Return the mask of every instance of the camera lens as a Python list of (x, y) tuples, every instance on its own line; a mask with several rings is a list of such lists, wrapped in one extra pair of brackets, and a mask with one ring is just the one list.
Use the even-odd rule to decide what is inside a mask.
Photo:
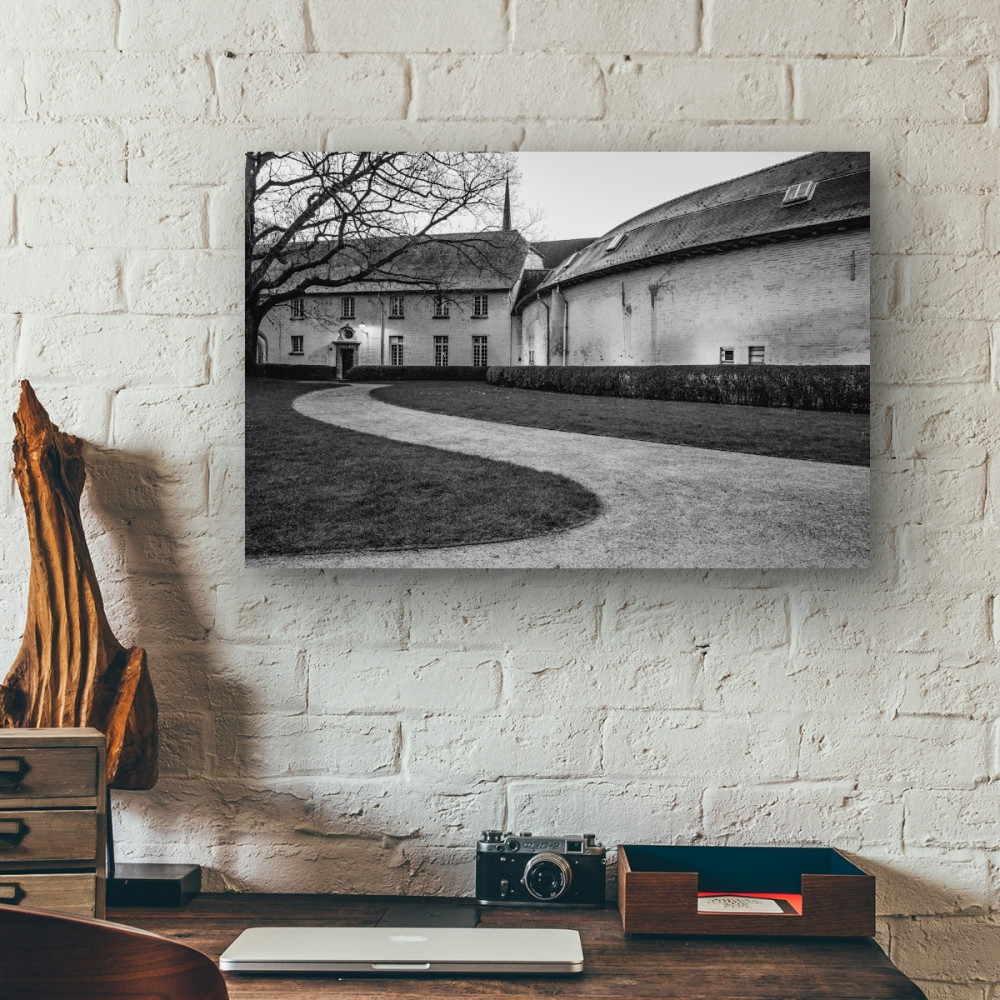
[(531, 858), (525, 868), (523, 882), (529, 894), (536, 899), (543, 901), (554, 901), (565, 894), (572, 882), (572, 871), (566, 859), (557, 854), (545, 852)]

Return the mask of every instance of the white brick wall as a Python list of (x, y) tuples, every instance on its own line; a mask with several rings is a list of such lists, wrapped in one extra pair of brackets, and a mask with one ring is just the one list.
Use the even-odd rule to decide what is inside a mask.
[[(997, 689), (1000, 283), (995, 262), (1000, 230), (1000, 32), (993, 0), (891, 0), (796, 5), (789, 0), (371, 0), (225, 0), (14, 1), (0, 69), (0, 376), (7, 413), (15, 406), (17, 380), (28, 375), (57, 422), (93, 443), (85, 516), (110, 618), (122, 639), (146, 645), (163, 718), (163, 778), (151, 793), (116, 795), (122, 857), (201, 862), (209, 888), (463, 893), (471, 889), (473, 839), (484, 825), (595, 830), (606, 840), (828, 843), (847, 849), (879, 874), (879, 941), (934, 1000), (984, 1000), (1000, 995), (1000, 730)], [(873, 566), (869, 572), (267, 573), (242, 569), (241, 190), (245, 149), (317, 148), (746, 149), (870, 148), (873, 153)], [(11, 661), (19, 641), (28, 568), (23, 516), (10, 476), (0, 490), (0, 659)]]

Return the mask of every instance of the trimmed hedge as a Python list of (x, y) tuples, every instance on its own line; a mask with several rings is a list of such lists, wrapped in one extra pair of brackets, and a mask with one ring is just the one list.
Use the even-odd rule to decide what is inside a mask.
[(870, 368), (866, 365), (692, 365), (688, 366), (600, 367), (578, 366), (554, 367), (489, 367), (487, 381), (494, 385), (534, 390), (618, 397), (864, 413), (869, 412)]
[(335, 367), (325, 365), (309, 364), (266, 364), (257, 366), (257, 373), (265, 378), (311, 381), (334, 381), (337, 377)]
[(348, 381), (382, 381), (427, 380), (486, 381), (488, 368), (482, 366), (405, 366), (356, 366), (348, 372)]

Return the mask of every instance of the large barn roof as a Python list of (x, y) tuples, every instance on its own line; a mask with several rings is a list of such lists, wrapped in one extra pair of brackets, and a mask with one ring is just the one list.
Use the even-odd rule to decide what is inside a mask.
[[(385, 291), (438, 287), (449, 290), (510, 289), (523, 266), (528, 244), (517, 231), (494, 230), (475, 233), (459, 233), (420, 238), (409, 246), (403, 238), (370, 239), (343, 246), (329, 262), (315, 267), (315, 276), (325, 282), (344, 282), (314, 291), (338, 293), (365, 292), (376, 288)], [(379, 268), (371, 264), (396, 250), (401, 252)], [(320, 254), (329, 248), (321, 245), (306, 252)], [(362, 272), (364, 276), (357, 280), (348, 280)]]
[[(805, 232), (866, 225), (869, 217), (870, 194), (869, 153), (860, 152), (822, 152), (809, 154), (666, 202), (620, 224), (551, 271), (543, 287), (570, 284), (598, 275), (633, 268), (649, 261), (755, 243), (792, 238)], [(789, 188), (812, 181), (816, 185), (809, 200), (784, 204)]]

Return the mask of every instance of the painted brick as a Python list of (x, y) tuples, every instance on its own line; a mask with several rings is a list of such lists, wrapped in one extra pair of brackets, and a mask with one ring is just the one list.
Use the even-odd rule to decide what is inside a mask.
[(464, 150), (505, 151), (516, 150), (522, 142), (525, 129), (520, 123), (493, 121), (474, 122), (458, 121), (394, 121), (382, 123), (348, 123), (329, 130), (321, 148), (328, 149), (383, 149), (430, 150), (453, 149)]
[(829, 591), (816, 591), (793, 598), (791, 611), (794, 645), (797, 653), (807, 650), (819, 654), (825, 651), (852, 649), (874, 652), (918, 653), (939, 651), (952, 655), (979, 655), (988, 645), (988, 610), (984, 598), (976, 593), (943, 601), (937, 590), (871, 595), (860, 607), (851, 595)]
[(570, 711), (596, 704), (612, 708), (701, 708), (700, 677), (702, 656), (694, 652), (661, 657), (642, 649), (612, 643), (610, 649), (598, 648), (588, 657), (568, 657), (549, 650), (519, 650), (510, 656), (508, 665), (504, 670), (504, 703), (512, 709), (529, 713), (544, 705), (552, 705)]
[(842, 650), (835, 658), (825, 652), (810, 650), (782, 650), (755, 654), (710, 653), (705, 657), (703, 687), (705, 710), (734, 715), (742, 711), (765, 714), (774, 709), (775, 691), (781, 691), (784, 703), (804, 712), (829, 711), (840, 705), (854, 701), (872, 705), (891, 706), (899, 704), (903, 688), (900, 672), (903, 662), (911, 662), (913, 657), (890, 656)]
[(458, 794), (442, 793), (431, 787), (396, 779), (379, 778), (370, 782), (334, 780), (315, 783), (311, 818), (317, 832), (345, 836), (408, 838), (420, 837), (424, 844), (450, 845), (464, 851), (464, 862), (471, 870), (474, 866), (474, 849), (481, 830), (494, 827), (502, 821), (504, 809), (502, 789), (498, 785), (469, 787)]
[(139, 247), (144, 248), (197, 248), (205, 245), (205, 197), (202, 192), (168, 190), (134, 192), (123, 184), (110, 187), (26, 188), (19, 195), (19, 227), (22, 241), (29, 246), (69, 246), (87, 248)]
[(0, 68), (0, 121), (7, 122), (14, 122), (25, 119), (26, 114), (26, 103), (23, 79), (24, 75), (24, 62), (22, 57), (13, 53), (5, 53), (3, 64)]
[(198, 452), (215, 443), (229, 444), (242, 437), (244, 420), (241, 406), (201, 387), (181, 391), (160, 388), (123, 390), (117, 395), (112, 430), (112, 442), (117, 448), (150, 449), (161, 455), (190, 454), (192, 442), (198, 442)]
[(917, 196), (910, 189), (898, 189), (872, 212), (880, 218), (880, 224), (872, 228), (872, 252), (971, 255), (983, 251), (986, 241), (986, 200), (983, 196), (964, 194), (940, 194)]
[(70, 59), (60, 55), (36, 55), (25, 67), (28, 112), (46, 118), (90, 118), (96, 116), (135, 118), (161, 115), (170, 118), (196, 117), (208, 113), (214, 105), (209, 68), (205, 60), (187, 56), (179, 59), (173, 54), (114, 55), (88, 54)]
[(706, 7), (706, 49), (714, 55), (784, 55), (827, 56), (890, 55), (897, 52), (902, 31), (903, 10), (899, 5), (850, 3), (816, 6), (798, 16), (790, 12), (787, 4), (780, 0), (715, 0)]
[(997, 847), (996, 824), (996, 789), (994, 784), (983, 784), (971, 789), (937, 789), (915, 788), (906, 794), (907, 823), (904, 840), (906, 845), (958, 848), (982, 848), (994, 851)]
[(940, 917), (901, 923), (893, 927), (891, 958), (911, 976), (938, 980), (993, 981), (1000, 979), (1000, 924), (991, 916), (944, 919)]
[(984, 388), (968, 387), (961, 392), (961, 405), (957, 407), (955, 394), (940, 395), (936, 392), (929, 397), (897, 402), (893, 408), (893, 439), (895, 455), (905, 458), (949, 458), (970, 467), (985, 464), (988, 448), (995, 434), (993, 394)]
[(915, 124), (907, 133), (903, 177), (912, 187), (983, 193), (995, 192), (999, 182), (997, 172), (992, 168), (1000, 154), (1000, 134), (994, 129), (983, 126), (952, 124), (933, 126)]
[(67, 4), (54, 0), (18, 0), (13, 6), (13, 36), (19, 49), (26, 50), (64, 51), (111, 50), (115, 48), (116, 5), (113, 0), (90, 0), (85, 4)]
[[(328, 658), (309, 652), (309, 712), (315, 714), (333, 714), (346, 711), (363, 711), (367, 712), (400, 711), (411, 705), (419, 705), (423, 711), (466, 711), (474, 713), (488, 711), (496, 707), (500, 688), (500, 663), (469, 654), (453, 654), (437, 657), (416, 651), (360, 652)], [(345, 688), (360, 692), (346, 705), (342, 693)]]
[(123, 52), (202, 51), (268, 52), (273, 51), (302, 51), (305, 45), (306, 37), (301, 1), (297, 0), (220, 0), (209, 5), (192, 0), (166, 5), (150, 0), (121, 0), (119, 47)]
[(252, 780), (274, 777), (320, 775), (386, 775), (398, 772), (399, 723), (390, 716), (339, 717), (335, 719), (319, 716), (280, 718), (252, 716), (240, 722), (236, 736), (236, 762), (241, 774)]
[(736, 595), (697, 588), (695, 593), (667, 593), (650, 578), (648, 586), (626, 584), (609, 592), (605, 616), (605, 639), (610, 642), (634, 642), (638, 636), (649, 640), (652, 647), (667, 652), (712, 648), (721, 654), (770, 649), (786, 645), (788, 637), (784, 596), (776, 593), (752, 592)]
[(680, 53), (696, 51), (698, 43), (698, 12), (695, 4), (685, 0), (633, 0), (625, 17), (621, 9), (598, 0), (519, 0), (517, 5), (513, 48), (525, 51), (535, 50), (581, 52), (633, 52)]
[(893, 846), (899, 842), (903, 824), (903, 804), (900, 796), (882, 788), (860, 793), (850, 782), (813, 783), (803, 782), (762, 787), (719, 788), (710, 786), (704, 793), (704, 826), (708, 837), (716, 844), (771, 844), (834, 845), (840, 850), (855, 852), (868, 850), (872, 845)]
[(217, 252), (185, 251), (137, 251), (129, 254), (124, 271), (124, 283), (130, 311), (136, 313), (190, 316), (215, 316), (221, 313), (242, 314), (242, 258)]
[(515, 56), (453, 57), (419, 57), (415, 59), (415, 109), (418, 120), (494, 120), (594, 118), (601, 114), (603, 93), (600, 68), (593, 60), (583, 57), (556, 55), (551, 56), (519, 55)]
[(772, 120), (788, 119), (790, 110), (790, 95), (785, 69), (781, 64), (751, 60), (697, 60), (637, 58), (629, 61), (616, 61), (605, 66), (607, 94), (605, 117), (609, 119), (645, 120), (706, 119), (725, 121)]
[(986, 323), (977, 321), (957, 323), (944, 318), (936, 318), (925, 323), (901, 325), (893, 322), (877, 321), (872, 323), (872, 382), (915, 386), (922, 385), (967, 384), (985, 382), (990, 376), (990, 328)]
[(582, 781), (512, 781), (509, 786), (509, 828), (519, 831), (566, 836), (596, 831), (599, 840), (610, 849), (620, 843), (685, 843), (697, 840), (702, 833), (700, 794), (694, 788), (640, 780), (616, 781), (589, 779)]
[(953, 588), (966, 592), (989, 587), (997, 587), (1000, 568), (992, 557), (997, 525), (996, 515), (991, 515), (986, 525), (975, 524), (939, 527), (908, 526), (904, 531), (902, 547), (906, 566), (906, 581), (912, 585), (922, 587), (935, 585), (946, 577)]
[[(0, 315), (0, 385), (14, 385), (14, 360), (20, 335), (20, 316), (7, 316)], [(12, 407), (16, 406), (16, 395), (13, 391), (9, 393)], [(0, 509), (2, 509), (2, 491), (0, 491)], [(5, 391), (4, 396), (5, 403), (8, 395)]]
[[(384, 56), (310, 54), (277, 56), (240, 56), (222, 59), (216, 67), (221, 114), (227, 118), (288, 119), (301, 120), (318, 119), (323, 121), (386, 120), (406, 117), (407, 85), (404, 64), (399, 60)], [(325, 95), (330, 103), (312, 105), (303, 101), (302, 95), (310, 92)]]
[(117, 316), (25, 317), (17, 360), (18, 371), (25, 377), (42, 382), (84, 380), (90, 385), (118, 388), (128, 385), (167, 385), (196, 386), (206, 383), (208, 376), (208, 328), (203, 320)]
[(956, 467), (956, 462), (946, 459), (927, 459), (918, 461), (874, 462), (872, 472), (872, 521), (887, 524), (922, 524), (941, 527), (977, 522), (983, 518), (987, 480), (985, 467), (973, 468)]
[(264, 713), (276, 716), (298, 715), (305, 711), (307, 695), (305, 655), (291, 656), (283, 655), (282, 651), (262, 650), (258, 648), (232, 648), (234, 658), (238, 657), (238, 663), (217, 663), (209, 681), (209, 702), (214, 711), (235, 711), (244, 716)]
[[(403, 6), (393, 0), (371, 0), (361, 9), (347, 0), (309, 0), (309, 17), (316, 51), (355, 52), (496, 52), (505, 48), (507, 36), (505, 6), (500, 0), (475, 0), (472, 6), (459, 0), (412, 0)], [(383, 27), (388, 23), (394, 24), (394, 31), (387, 34)]]
[[(578, 643), (594, 637), (597, 626), (599, 598), (587, 588), (569, 601), (558, 601), (556, 607), (537, 600), (537, 591), (527, 587), (527, 579), (522, 576), (519, 584), (499, 588), (487, 578), (478, 585), (474, 584), (444, 595), (435, 587), (414, 587), (409, 601), (408, 614), (408, 642), (414, 647), (441, 647), (502, 652), (515, 637), (525, 637), (533, 650), (560, 650), (570, 643)], [(544, 592), (557, 593), (560, 588), (538, 580)]]
[(962, 662), (952, 665), (935, 658), (926, 663), (914, 662), (906, 670), (904, 692), (899, 708), (902, 713), (921, 715), (952, 716), (958, 718), (989, 720), (990, 712), (990, 694), (994, 681), (992, 664)]
[(105, 251), (80, 251), (47, 249), (37, 249), (0, 251), (0, 312), (11, 313), (101, 313), (118, 311), (125, 305), (120, 285), (118, 255)]
[(682, 779), (705, 780), (705, 759), (713, 759), (713, 779), (722, 785), (750, 781), (780, 781), (796, 777), (798, 726), (793, 719), (776, 716), (766, 718), (687, 712), (610, 712), (603, 739), (604, 772), (610, 777), (661, 775), (675, 781)]
[(990, 281), (991, 272), (989, 259), (928, 255), (908, 257), (903, 263), (900, 311), (904, 316), (924, 314), (962, 320), (976, 319), (993, 320), (1000, 314), (1000, 283)]
[[(219, 583), (219, 615), (214, 630), (224, 642), (242, 638), (244, 642), (267, 644), (272, 641), (291, 643), (299, 642), (312, 649), (322, 645), (331, 659), (334, 652), (345, 653), (350, 650), (400, 649), (403, 611), (400, 586), (390, 581), (381, 585), (369, 583), (362, 588), (341, 585), (335, 580), (309, 572), (296, 572), (274, 577), (257, 573), (245, 578), (239, 577)], [(358, 622), (365, 621), (365, 628), (359, 631)]]
[(973, 913), (997, 908), (997, 889), (990, 885), (989, 866), (985, 857), (973, 851), (909, 848), (902, 855), (893, 850), (875, 850), (868, 848), (861, 864), (876, 877), (876, 912), (885, 915), (933, 915), (946, 912)]
[[(799, 775), (806, 780), (846, 780), (863, 782), (866, 786), (879, 783), (914, 784), (922, 788), (971, 788), (986, 777), (988, 767), (984, 725), (966, 720), (902, 716), (896, 718), (874, 717), (857, 714), (851, 717), (839, 713), (805, 721), (803, 728)], [(847, 741), (839, 736), (848, 725), (852, 731)], [(948, 753), (942, 753), (942, 746), (947, 746)]]
[(245, 482), (245, 449), (222, 445), (212, 448), (208, 457), (208, 496), (207, 509), (210, 516), (218, 519), (223, 523), (229, 523), (242, 516), (245, 510), (244, 486)]
[(1000, 26), (995, 5), (988, 0), (968, 0), (957, 6), (945, 0), (910, 0), (907, 7), (906, 32), (903, 41), (904, 55), (937, 55), (946, 54), (965, 59), (977, 56), (994, 56), (1000, 47)]
[(229, 186), (212, 191), (209, 197), (207, 209), (208, 219), (208, 236), (207, 243), (209, 247), (231, 252), (242, 251), (244, 244), (244, 195), (241, 187)]
[(889, 318), (893, 314), (900, 296), (900, 258), (893, 255), (871, 255), (871, 294), (870, 317), (873, 320)]
[(11, 124), (6, 130), (7, 141), (0, 149), (0, 172), (12, 188), (19, 189), (26, 185), (81, 183), (110, 184), (124, 179), (125, 138), (121, 129), (105, 122), (82, 122), (36, 123)]
[(14, 198), (13, 193), (0, 192), (0, 247), (11, 247), (15, 241)]
[(404, 742), (409, 746), (404, 758), (408, 772), (418, 767), (424, 780), (439, 788), (462, 792), (470, 785), (520, 777), (558, 777), (597, 772), (600, 757), (599, 716), (598, 712), (574, 713), (571, 717), (486, 715), (471, 716), (464, 713), (459, 715), (435, 715), (404, 728)]
[[(322, 127), (292, 122), (263, 125), (248, 123), (239, 125), (199, 122), (172, 123), (126, 122), (128, 180), (130, 184), (225, 185), (242, 189), (245, 152), (269, 148), (312, 150), (324, 148), (324, 131)], [(353, 145), (349, 148), (370, 148)]]
[(948, 123), (985, 121), (987, 110), (987, 77), (984, 67), (937, 59), (849, 61), (831, 59), (802, 63), (795, 67), (795, 118), (832, 121), (850, 120), (883, 121), (899, 120)]

